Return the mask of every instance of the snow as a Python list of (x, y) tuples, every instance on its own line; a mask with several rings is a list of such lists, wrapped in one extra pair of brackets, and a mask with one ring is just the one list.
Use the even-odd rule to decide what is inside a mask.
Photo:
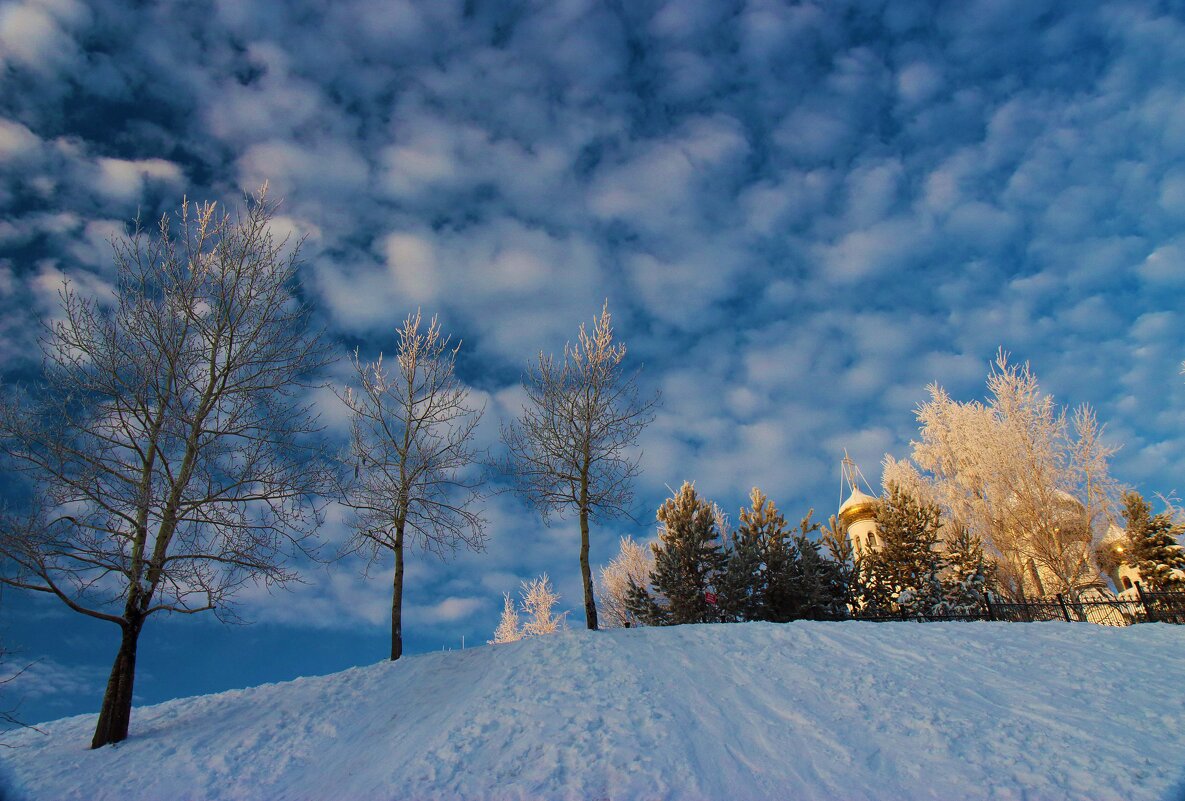
[(16, 747), (0, 754), (20, 799), (739, 799), (1181, 799), (1185, 791), (1185, 628), (1153, 623), (1124, 628), (1077, 624), (799, 622), (783, 625), (760, 623), (576, 632), (460, 651), (415, 656), (331, 675), (164, 703), (134, 710), (132, 736), (119, 746), (89, 751), (93, 715), (68, 718), (7, 737)]

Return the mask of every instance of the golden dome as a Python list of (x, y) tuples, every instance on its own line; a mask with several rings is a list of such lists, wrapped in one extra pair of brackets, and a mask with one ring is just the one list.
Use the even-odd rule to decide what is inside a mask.
[(875, 516), (878, 499), (863, 492), (858, 489), (853, 489), (852, 495), (840, 506), (838, 517), (841, 524), (846, 527), (860, 520), (873, 518)]

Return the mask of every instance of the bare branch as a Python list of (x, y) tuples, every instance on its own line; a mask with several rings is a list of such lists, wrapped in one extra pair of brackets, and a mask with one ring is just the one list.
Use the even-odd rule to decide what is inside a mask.
[(397, 333), (397, 350), (394, 369), (388, 369), (381, 354), (375, 362), (362, 362), (356, 352), (353, 357), (356, 383), (338, 394), (351, 413), (350, 459), (354, 466), (354, 480), (343, 487), (344, 504), (353, 511), (348, 521), (354, 533), (346, 549), (366, 553), (372, 563), (392, 551), (395, 555), (396, 571), (392, 608), (392, 659), (401, 653), (401, 602), (404, 546), (409, 544), (442, 556), (463, 546), (480, 551), (485, 545), (485, 519), (476, 507), (482, 498), (479, 475), (475, 469), (480, 455), (473, 447), (473, 436), (484, 410), (469, 405), (469, 389), (454, 375), (457, 350), (442, 333), (436, 316), (424, 327), (419, 311), (407, 317)]
[(623, 373), (626, 345), (614, 342), (607, 301), (590, 334), (582, 324), (576, 345), (566, 345), (561, 363), (541, 353), (536, 366), (529, 369), (524, 379), (527, 401), (518, 420), (502, 427), (502, 438), (510, 454), (505, 467), (513, 477), (517, 491), (538, 510), (546, 522), (552, 514), (577, 513), (581, 528), (581, 569), (584, 582), (586, 616), (589, 629), (598, 627), (589, 560), (588, 520), (630, 517), (633, 495), (632, 484), (639, 471), (640, 454), (635, 449), (638, 436), (652, 420), (659, 396), (640, 399), (636, 376)]
[(137, 226), (127, 236), (113, 241), (116, 281), (110, 304), (83, 297), (67, 284), (60, 293), (62, 315), (44, 328), (42, 380), (27, 390), (9, 389), (0, 405), (0, 452), (8, 467), (28, 481), (30, 502), (20, 515), (6, 514), (0, 524), (0, 581), (24, 589), (53, 593), (74, 611), (116, 623), (137, 636), (145, 618), (160, 611), (191, 613), (225, 606), (243, 581), (285, 582), (294, 576), (280, 566), (291, 549), (310, 551), (321, 513), (314, 499), (332, 489), (332, 467), (315, 436), (320, 428), (307, 391), (327, 359), (321, 333), (309, 333), (310, 310), (299, 301), (297, 250), (274, 240), (268, 228), (276, 207), (262, 190), (235, 216), (219, 212), (214, 204), (183, 203), (176, 216), (163, 216), (153, 234)]

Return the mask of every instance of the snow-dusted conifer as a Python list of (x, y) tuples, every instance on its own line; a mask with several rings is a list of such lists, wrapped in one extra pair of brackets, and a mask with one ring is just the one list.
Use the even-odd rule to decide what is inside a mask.
[(1175, 524), (1171, 513), (1166, 511), (1152, 516), (1150, 505), (1138, 492), (1125, 493), (1123, 514), (1126, 521), (1127, 547), (1123, 553), (1124, 561), (1139, 571), (1141, 583), (1152, 591), (1185, 591), (1185, 550), (1179, 542), (1185, 526)]
[(971, 615), (981, 612), (984, 607), (985, 595), (989, 588), (990, 569), (985, 558), (982, 541), (964, 527), (959, 527), (948, 540), (945, 555), (946, 568), (942, 575), (943, 596), (948, 614)]
[(925, 615), (945, 612), (945, 606), (939, 573), (944, 565), (941, 555), (935, 551), (941, 525), (939, 510), (936, 506), (919, 501), (896, 485), (892, 485), (879, 503), (876, 515), (877, 533), (882, 542), (882, 546), (862, 559), (861, 569), (866, 585), (865, 606), (881, 611), (909, 615)]
[(724, 568), (726, 559), (721, 547), (714, 505), (699, 496), (691, 482), (685, 482), (673, 498), (667, 500), (658, 510), (657, 517), (660, 524), (659, 543), (652, 546), (655, 556), (655, 565), (650, 588), (635, 584), (631, 589), (628, 607), (645, 623), (651, 625), (672, 625), (686, 623), (712, 622), (718, 618), (716, 607), (708, 602), (706, 594), (713, 589)]
[(794, 559), (785, 520), (776, 507), (756, 486), (750, 494), (751, 508), (741, 508), (739, 527), (731, 534), (726, 567), (718, 581), (721, 611), (727, 620), (777, 620), (771, 605), (786, 596), (790, 562)]

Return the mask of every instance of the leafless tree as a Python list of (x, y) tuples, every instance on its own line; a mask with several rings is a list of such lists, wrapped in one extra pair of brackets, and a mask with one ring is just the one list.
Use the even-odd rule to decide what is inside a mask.
[(469, 390), (454, 374), (457, 350), (443, 334), (435, 316), (423, 331), (420, 311), (406, 318), (398, 333), (396, 368), (388, 372), (381, 355), (376, 362), (363, 363), (355, 352), (353, 361), (358, 384), (339, 395), (352, 413), (350, 456), (355, 462), (355, 480), (345, 488), (345, 503), (352, 511), (350, 523), (355, 532), (349, 549), (368, 553), (372, 563), (391, 550), (395, 561), (391, 614), (391, 661), (400, 658), (402, 651), (401, 619), (405, 547), (414, 544), (440, 556), (461, 546), (480, 550), (485, 543), (484, 518), (474, 507), (481, 498), (478, 475), (474, 471), (479, 456), (472, 439), (484, 410), (468, 406)]
[(622, 368), (626, 347), (614, 341), (607, 301), (599, 317), (594, 317), (592, 334), (581, 325), (576, 346), (566, 345), (561, 362), (540, 352), (537, 367), (530, 367), (523, 381), (527, 397), (520, 419), (503, 427), (503, 439), (510, 453), (509, 465), (519, 492), (540, 511), (546, 521), (553, 512), (563, 516), (575, 510), (579, 520), (581, 540), (580, 557), (587, 628), (597, 629), (597, 614), (589, 558), (589, 521), (628, 515), (633, 496), (632, 481), (639, 471), (639, 456), (633, 451), (638, 436), (651, 419), (659, 397), (640, 399), (635, 374), (627, 375)]
[(30, 482), (29, 502), (0, 521), (0, 581), (13, 587), (54, 595), (75, 612), (118, 625), (121, 637), (91, 747), (125, 740), (130, 723), (138, 639), (147, 618), (161, 612), (192, 614), (210, 610), (225, 618), (232, 594), (247, 581), (281, 584), (297, 578), (284, 556), (295, 547), (309, 552), (321, 512), (314, 498), (333, 487), (329, 461), (321, 457), (308, 383), (326, 361), (321, 335), (308, 329), (309, 310), (298, 299), (296, 248), (273, 239), (269, 226), (276, 205), (267, 199), (265, 186), (235, 215), (220, 213), (213, 203), (183, 203), (175, 218), (165, 214), (153, 234), (136, 227), (128, 236), (114, 240), (115, 284), (110, 297), (86, 297), (68, 284), (60, 292), (61, 316), (45, 324), (41, 380), (24, 390), (10, 388), (0, 406), (0, 454)]

